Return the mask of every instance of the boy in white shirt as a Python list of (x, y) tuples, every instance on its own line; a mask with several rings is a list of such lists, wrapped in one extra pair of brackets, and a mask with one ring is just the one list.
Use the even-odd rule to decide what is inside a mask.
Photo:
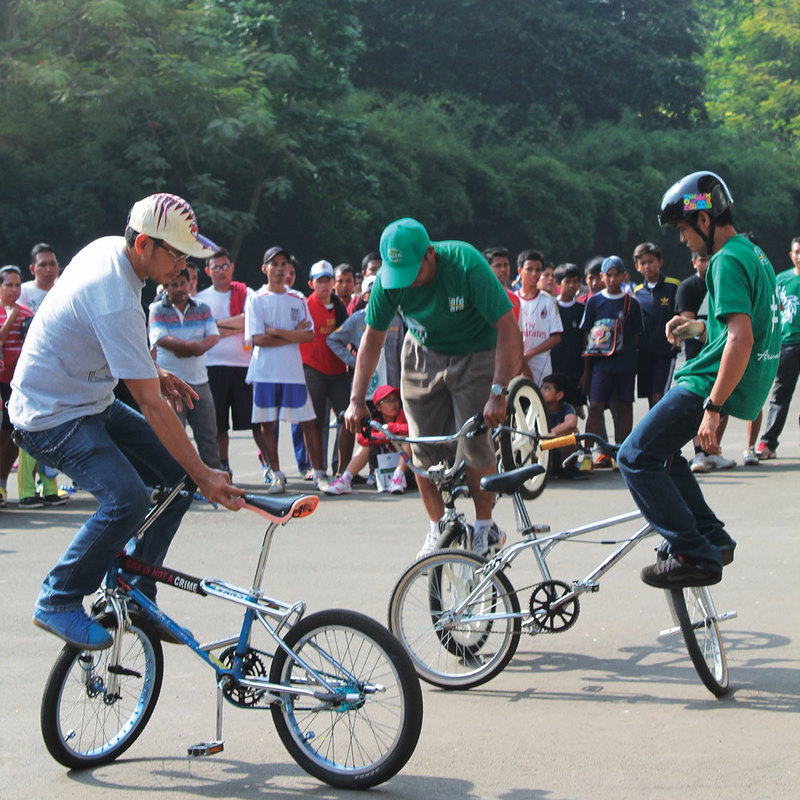
[(550, 350), (559, 343), (563, 329), (560, 315), (554, 298), (545, 292), (541, 291), (538, 285), (543, 269), (543, 255), (536, 250), (526, 250), (518, 255), (518, 268), (520, 279), (520, 287), (517, 293), (521, 302), (519, 325), (523, 339), (523, 359), (535, 383), (540, 387), (542, 378), (552, 373)]
[(286, 477), (280, 470), (276, 431), (276, 419), (299, 424), (304, 433), (309, 454), (316, 475), (322, 474), (320, 452), (313, 434), (315, 414), (306, 386), (299, 343), (312, 341), (314, 333), (313, 321), (305, 299), (301, 293), (286, 287), (285, 279), (290, 263), (286, 251), (272, 248), (266, 253), (273, 256), (261, 267), (267, 278), (267, 284), (246, 300), (244, 339), (253, 344), (253, 352), (246, 379), (253, 387), (252, 423), (261, 429), (261, 446), (265, 457), (273, 472), (267, 492), (276, 494), (285, 492)]

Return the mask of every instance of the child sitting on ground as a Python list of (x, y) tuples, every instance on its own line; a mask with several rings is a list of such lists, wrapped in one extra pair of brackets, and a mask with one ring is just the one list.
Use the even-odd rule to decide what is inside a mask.
[[(348, 494), (352, 492), (352, 480), (369, 461), (371, 447), (380, 447), (385, 453), (388, 440), (379, 433), (373, 432), (369, 439), (359, 433), (357, 437), (357, 448), (343, 473), (331, 481), (325, 490), (326, 494), (335, 495)], [(388, 385), (381, 385), (375, 391), (373, 397), (375, 411), (373, 418), (382, 424), (386, 424), (390, 432), (402, 436), (408, 436), (408, 424), (401, 406), (399, 389)], [(401, 454), (394, 472), (389, 480), (388, 492), (395, 494), (403, 494), (407, 486), (405, 474), (407, 467), (406, 459)], [(406, 444), (402, 449), (410, 457), (410, 449)], [(383, 490), (379, 481), (375, 481), (379, 492)]]
[[(568, 376), (556, 372), (543, 378), (541, 388), (551, 434), (555, 436), (567, 435), (578, 432), (578, 416), (573, 406), (564, 399), (570, 387), (570, 380)], [(551, 477), (577, 478), (583, 476), (577, 463), (571, 463), (566, 469), (562, 467), (563, 460), (576, 450), (576, 446), (567, 446), (551, 451)]]

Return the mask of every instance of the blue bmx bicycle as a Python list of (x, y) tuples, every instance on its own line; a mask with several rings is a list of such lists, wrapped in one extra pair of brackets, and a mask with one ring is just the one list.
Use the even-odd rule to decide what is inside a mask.
[[(251, 588), (240, 588), (217, 578), (198, 578), (166, 567), (145, 563), (121, 553), (108, 573), (105, 584), (92, 608), (93, 615), (113, 636), (113, 645), (102, 651), (84, 651), (67, 644), (62, 650), (47, 681), (41, 707), (41, 729), (48, 751), (60, 764), (76, 769), (98, 766), (116, 759), (134, 743), (150, 719), (159, 696), (164, 668), (161, 640), (184, 644), (214, 671), (216, 688), (216, 737), (188, 748), (189, 756), (206, 756), (223, 751), (222, 714), (225, 701), (242, 710), (270, 709), (277, 732), (290, 755), (308, 773), (336, 787), (368, 788), (391, 778), (407, 763), (419, 739), (423, 715), (420, 685), (409, 658), (395, 638), (375, 620), (348, 610), (327, 610), (304, 616), (305, 602), (287, 603), (266, 595), (261, 588), (273, 534), (278, 526), (312, 514), (318, 503), (317, 495), (276, 497), (245, 494), (245, 507), (268, 520)], [(203, 644), (130, 583), (131, 575), (141, 575), (201, 597), (215, 597), (243, 607), (242, 627), (228, 636)], [(154, 504), (136, 536), (141, 536), (178, 494), (196, 489), (187, 478), (173, 488), (154, 491)]]

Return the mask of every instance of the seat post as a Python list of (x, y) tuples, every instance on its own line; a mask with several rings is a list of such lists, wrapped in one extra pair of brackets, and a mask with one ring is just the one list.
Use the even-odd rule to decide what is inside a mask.
[(270, 548), (274, 531), (278, 523), (271, 522), (265, 532), (259, 557), (254, 576), (251, 590), (254, 596), (258, 598), (261, 594), (261, 587)]

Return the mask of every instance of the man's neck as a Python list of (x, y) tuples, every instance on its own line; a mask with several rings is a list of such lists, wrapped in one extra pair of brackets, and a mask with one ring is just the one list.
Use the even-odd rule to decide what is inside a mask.
[(181, 314), (183, 314), (188, 304), (188, 299), (181, 303), (172, 301), (170, 301), (175, 308), (179, 310)]
[(287, 289), (284, 283), (281, 281), (273, 285), (272, 283), (268, 282), (267, 285), (267, 289), (272, 293), (279, 294), (286, 293)]
[(527, 300), (531, 300), (536, 299), (541, 292), (538, 287), (534, 287), (528, 290), (520, 289), (520, 298)]

